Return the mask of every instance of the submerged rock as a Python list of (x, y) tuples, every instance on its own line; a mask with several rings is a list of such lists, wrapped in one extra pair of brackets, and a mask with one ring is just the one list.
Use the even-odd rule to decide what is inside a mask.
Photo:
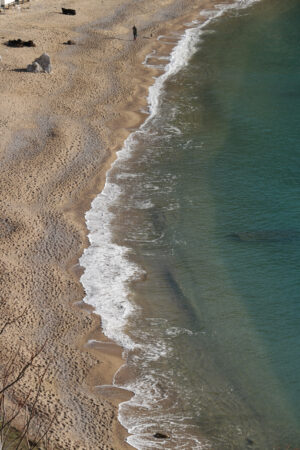
[(169, 436), (166, 434), (160, 432), (156, 432), (153, 436), (154, 438), (161, 439), (169, 439)]
[(289, 230), (284, 231), (254, 231), (242, 232), (232, 233), (227, 236), (240, 241), (257, 242), (261, 241), (270, 242), (289, 241), (294, 240), (300, 238), (300, 232)]

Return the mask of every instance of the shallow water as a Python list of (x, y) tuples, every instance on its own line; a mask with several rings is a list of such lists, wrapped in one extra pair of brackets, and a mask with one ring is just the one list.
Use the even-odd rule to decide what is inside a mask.
[[(134, 399), (120, 406), (120, 419), (133, 435), (128, 441), (137, 448), (264, 448), (294, 448), (300, 445), (300, 386), (298, 349), (300, 343), (299, 260), (300, 252), (299, 139), (300, 86), (299, 30), (300, 6), (296, 0), (281, 2), (264, 0), (247, 9), (231, 9), (219, 19), (209, 21), (204, 29), (195, 25), (176, 50), (165, 78), (157, 82), (150, 94), (152, 114), (141, 130), (130, 137), (109, 175), (105, 190), (95, 201), (87, 217), (91, 243), (80, 262), (87, 268), (82, 279), (87, 295), (86, 299), (101, 314), (104, 331), (127, 349), (128, 367), (116, 375), (115, 383), (135, 391)], [(169, 439), (159, 440), (152, 437), (158, 431), (169, 435)]]

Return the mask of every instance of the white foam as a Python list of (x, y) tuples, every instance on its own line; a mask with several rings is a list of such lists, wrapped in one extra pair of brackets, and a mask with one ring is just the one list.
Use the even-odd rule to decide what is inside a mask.
[(110, 345), (114, 344), (115, 346), (115, 344), (109, 341), (104, 341), (100, 340), (90, 339), (89, 341), (88, 339), (87, 345), (99, 344), (104, 345)]
[(166, 330), (166, 334), (169, 336), (173, 336), (174, 337), (178, 336), (182, 334), (192, 335), (194, 334), (193, 331), (192, 331), (188, 329), (177, 327), (172, 327)]
[(134, 344), (129, 337), (122, 331), (129, 318), (137, 309), (129, 300), (129, 290), (128, 283), (142, 275), (142, 271), (138, 266), (131, 262), (126, 257), (128, 249), (112, 242), (111, 227), (111, 221), (113, 217), (113, 213), (109, 211), (109, 206), (120, 196), (120, 190), (117, 185), (107, 182), (102, 192), (92, 203), (92, 208), (86, 214), (86, 219), (89, 232), (89, 237), (90, 245), (84, 252), (80, 260), (80, 264), (85, 267), (85, 271), (81, 278), (86, 294), (84, 301), (91, 305), (95, 308), (95, 312), (101, 315), (103, 331), (109, 337), (121, 345), (126, 349), (130, 349), (134, 348)]
[[(129, 319), (138, 314), (138, 307), (132, 303), (130, 296), (130, 282), (137, 279), (143, 275), (143, 270), (128, 259), (129, 248), (113, 243), (112, 224), (114, 217), (111, 207), (121, 202), (121, 191), (119, 187), (113, 180), (113, 173), (120, 164), (130, 158), (138, 135), (147, 131), (147, 125), (152, 118), (157, 115), (160, 107), (161, 97), (166, 80), (180, 71), (188, 62), (196, 50), (205, 26), (222, 15), (225, 11), (235, 8), (245, 8), (260, 0), (241, 0), (229, 5), (219, 5), (212, 11), (201, 11), (201, 15), (207, 17), (203, 24), (195, 22), (191, 28), (187, 29), (171, 53), (168, 64), (164, 68), (164, 73), (155, 80), (154, 85), (149, 88), (148, 100), (150, 114), (139, 130), (133, 133), (127, 138), (121, 151), (119, 151), (117, 159), (108, 172), (105, 187), (101, 193), (92, 203), (91, 209), (86, 214), (90, 245), (80, 259), (80, 265), (86, 269), (81, 278), (86, 294), (84, 301), (94, 307), (96, 312), (101, 316), (103, 332), (110, 338), (122, 346), (126, 352), (134, 349), (141, 354), (135, 358), (139, 364), (145, 363), (147, 359), (153, 361), (167, 356), (170, 350), (168, 340), (182, 333), (190, 334), (190, 330), (182, 330), (174, 328), (169, 328), (166, 334), (167, 339), (145, 339), (145, 345), (139, 344), (126, 333), (126, 325)], [(157, 424), (172, 421), (175, 435), (178, 436), (176, 448), (189, 449), (204, 448), (207, 444), (199, 442), (194, 436), (185, 434), (182, 446), (179, 433), (184, 433), (184, 425), (180, 425), (182, 417), (163, 417), (164, 412), (158, 408), (159, 403), (167, 393), (163, 392), (157, 380), (156, 373), (149, 373), (141, 379), (137, 379), (124, 386), (113, 385), (135, 392), (132, 399), (121, 404), (119, 408), (119, 419), (121, 423), (131, 434), (128, 439), (129, 444), (138, 449), (153, 448), (168, 448), (158, 441), (153, 442), (153, 436), (149, 431), (153, 425), (153, 421), (149, 415), (133, 415), (127, 414), (139, 408), (152, 411), (155, 401), (159, 415)], [(133, 177), (131, 173), (118, 174), (119, 178)], [(155, 54), (151, 53), (145, 60), (145, 64)], [(149, 203), (140, 206), (151, 207)], [(159, 189), (155, 185), (152, 189)], [(163, 39), (164, 35), (157, 38)], [(171, 130), (177, 132), (181, 130)]]
[[(165, 134), (165, 138), (171, 137), (173, 135), (181, 135), (182, 133), (182, 132), (178, 127), (174, 126), (166, 126), (164, 130)], [(174, 108), (175, 110), (177, 109), (175, 108)], [(166, 133), (168, 132), (169, 134)], [(170, 115), (171, 117), (171, 114)]]
[(139, 200), (135, 201), (134, 206), (137, 209), (149, 209), (153, 207), (154, 206), (152, 202), (149, 200), (144, 200), (138, 201)]

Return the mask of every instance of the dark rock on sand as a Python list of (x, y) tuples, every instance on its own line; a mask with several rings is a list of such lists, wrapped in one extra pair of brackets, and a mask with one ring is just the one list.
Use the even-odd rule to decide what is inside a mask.
[(300, 232), (289, 230), (284, 231), (254, 231), (242, 232), (232, 233), (227, 236), (236, 240), (247, 242), (258, 242), (262, 241), (267, 242), (292, 241), (300, 238)]
[(67, 45), (76, 45), (75, 41), (71, 40), (66, 41), (64, 44)]
[(6, 44), (7, 46), (12, 47), (18, 48), (27, 47), (34, 47), (36, 46), (34, 42), (32, 40), (24, 41), (20, 39), (12, 39), (14, 40), (9, 40)]
[(72, 9), (62, 8), (62, 14), (71, 15), (76, 15), (76, 10)]
[(160, 432), (156, 432), (153, 436), (154, 438), (161, 439), (169, 439), (169, 436), (166, 434)]

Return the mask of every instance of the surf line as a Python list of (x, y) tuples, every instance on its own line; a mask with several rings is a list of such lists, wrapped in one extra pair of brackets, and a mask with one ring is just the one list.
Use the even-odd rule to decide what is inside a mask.
[[(139, 347), (125, 331), (126, 323), (138, 313), (138, 308), (130, 300), (130, 293), (129, 282), (142, 278), (144, 270), (128, 259), (129, 248), (114, 243), (112, 229), (112, 222), (115, 217), (110, 207), (117, 203), (122, 191), (112, 178), (112, 172), (123, 162), (129, 159), (135, 148), (135, 139), (139, 133), (147, 133), (147, 127), (149, 123), (159, 112), (161, 99), (166, 81), (185, 67), (197, 50), (202, 35), (206, 26), (220, 17), (229, 10), (246, 8), (261, 0), (240, 0), (230, 4), (215, 5), (214, 9), (200, 11), (203, 21), (198, 20), (186, 26), (189, 26), (171, 51), (168, 64), (164, 67), (164, 73), (156, 78), (154, 84), (149, 88), (147, 100), (149, 111), (149, 115), (139, 129), (131, 133), (125, 141), (123, 146), (117, 153), (117, 157), (106, 175), (106, 181), (103, 190), (93, 201), (90, 209), (85, 216), (89, 232), (88, 237), (90, 245), (84, 252), (79, 261), (85, 271), (80, 280), (87, 294), (82, 301), (95, 307), (95, 313), (101, 315), (102, 330), (106, 336), (124, 348), (124, 357), (132, 350)], [(129, 400), (119, 404), (119, 422), (131, 433), (126, 442), (138, 449), (142, 448), (143, 434), (140, 426), (133, 429), (127, 421), (125, 411), (128, 406), (139, 406), (138, 397), (138, 383), (133, 382), (125, 387), (135, 395)], [(124, 386), (120, 386), (115, 382), (118, 371), (114, 378), (113, 385), (124, 390)], [(154, 54), (146, 56), (144, 63), (147, 66), (147, 61)], [(138, 427), (139, 433), (135, 433)]]

